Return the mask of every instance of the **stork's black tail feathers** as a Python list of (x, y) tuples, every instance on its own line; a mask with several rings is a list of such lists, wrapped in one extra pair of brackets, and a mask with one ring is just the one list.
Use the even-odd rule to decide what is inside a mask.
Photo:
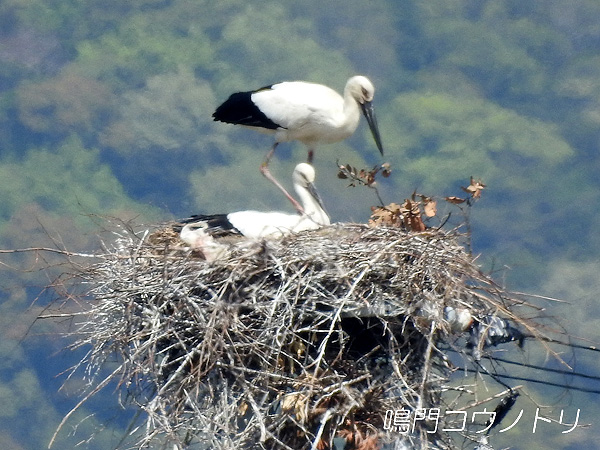
[(265, 90), (271, 89), (269, 85), (256, 91), (238, 92), (233, 94), (222, 104), (215, 111), (212, 116), (214, 120), (232, 124), (238, 124), (248, 126), (277, 130), (280, 126), (267, 117), (256, 105), (252, 100), (252, 94)]
[(173, 230), (179, 233), (186, 224), (202, 223), (206, 225), (206, 231), (211, 235), (216, 237), (228, 235), (237, 235), (241, 234), (231, 223), (228, 219), (227, 214), (216, 214), (212, 215), (193, 215), (187, 218), (176, 221), (178, 222), (173, 226)]

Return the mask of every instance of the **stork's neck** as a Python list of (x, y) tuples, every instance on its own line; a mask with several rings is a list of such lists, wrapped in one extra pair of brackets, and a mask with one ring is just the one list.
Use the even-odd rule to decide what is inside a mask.
[(305, 188), (296, 184), (295, 189), (299, 197), (305, 213), (308, 217), (316, 223), (320, 225), (329, 225), (330, 221), (329, 217), (309, 191)]
[(343, 97), (344, 101), (343, 106), (344, 121), (347, 128), (352, 133), (356, 130), (360, 117), (360, 109), (359, 105), (357, 101), (352, 94), (351, 90), (346, 86)]

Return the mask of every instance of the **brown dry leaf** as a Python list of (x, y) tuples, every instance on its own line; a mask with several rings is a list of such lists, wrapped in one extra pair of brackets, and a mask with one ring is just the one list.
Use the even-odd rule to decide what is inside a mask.
[(422, 196), (423, 207), (425, 215), (428, 217), (434, 217), (437, 213), (437, 203), (434, 199), (430, 197)]
[(282, 402), (281, 401), (281, 406), (284, 411), (289, 411), (293, 409), (295, 415), (297, 419), (300, 423), (304, 423), (306, 420), (305, 408), (307, 399), (305, 395), (301, 393), (291, 393), (285, 395)]
[(397, 214), (401, 212), (401, 206), (393, 202), (386, 206), (386, 209)]
[(475, 180), (472, 176), (470, 179), (470, 185), (467, 187), (462, 187), (463, 190), (468, 193), (471, 194), (474, 199), (479, 199), (481, 196), (481, 191), (487, 186), (480, 180)]
[(467, 200), (462, 198), (454, 196), (448, 196), (450, 197), (445, 197), (445, 201), (446, 201), (452, 204), (460, 204), (465, 202)]
[(375, 177), (379, 169), (377, 167), (370, 171), (366, 171), (365, 169), (361, 169), (359, 173), (359, 177), (364, 180), (364, 183), (368, 186), (372, 186), (376, 184), (375, 179)]
[(437, 202), (432, 200), (433, 201), (427, 202), (424, 206), (424, 212), (427, 217), (434, 217), (437, 213)]
[(401, 208), (401, 212), (410, 215), (419, 215), (420, 213), (420, 203), (414, 200), (415, 199), (412, 200), (406, 199)]
[(420, 216), (411, 216), (409, 220), (410, 228), (412, 231), (421, 232), (426, 230), (426, 227)]
[(302, 401), (302, 394), (297, 392), (296, 393), (292, 393), (288, 394), (285, 395), (282, 401), (281, 406), (284, 411), (288, 411), (296, 407), (297, 404)]
[(296, 351), (295, 352), (297, 357), (300, 358), (304, 355), (306, 350), (306, 346), (303, 342), (299, 340), (294, 340), (291, 345), (291, 349)]
[(349, 164), (345, 165), (338, 165), (339, 171), (337, 176), (341, 179), (355, 178), (356, 176), (356, 169), (354, 168)]
[(391, 168), (390, 164), (386, 162), (386, 163), (381, 164), (382, 174), (383, 177), (386, 178), (390, 176), (391, 174)]
[(376, 227), (381, 225), (388, 226), (400, 226), (402, 222), (401, 211), (401, 206), (395, 203), (392, 203), (384, 207), (371, 207), (372, 213), (371, 217), (369, 220), (369, 226)]
[[(405, 227), (413, 231), (424, 231), (426, 227), (421, 218), (420, 202), (407, 199), (402, 206), (401, 211), (403, 218), (403, 222)], [(413, 198), (415, 195), (413, 193)]]
[(378, 207), (371, 207), (372, 213), (367, 224), (371, 227), (377, 227), (384, 224), (387, 220), (387, 215), (389, 214), (384, 208)]
[(245, 402), (243, 402), (238, 405), (238, 413), (243, 416), (246, 412), (248, 408), (248, 404)]

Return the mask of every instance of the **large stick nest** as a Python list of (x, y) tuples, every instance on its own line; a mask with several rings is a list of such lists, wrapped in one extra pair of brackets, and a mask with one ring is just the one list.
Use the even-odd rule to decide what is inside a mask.
[[(315, 231), (260, 241), (241, 240), (228, 243), (228, 253), (209, 263), (198, 252), (184, 247), (169, 227), (146, 234), (122, 230), (96, 262), (79, 274), (88, 285), (89, 306), (78, 326), (76, 347), (91, 347), (81, 365), (92, 375), (91, 393), (116, 378), (129, 394), (128, 400), (144, 412), (145, 426), (138, 429), (136, 448), (162, 443), (181, 448), (250, 449), (331, 449), (338, 438), (347, 448), (368, 449), (389, 445), (412, 444), (415, 448), (452, 449), (452, 439), (441, 424), (433, 434), (428, 420), (418, 422), (414, 433), (399, 435), (384, 426), (386, 411), (439, 406), (454, 366), (444, 349), (457, 344), (463, 333), (448, 322), (447, 311), (468, 311), (474, 319), (493, 316), (519, 321), (513, 309), (523, 303), (510, 297), (481, 272), (456, 235), (444, 231), (406, 232), (396, 228), (338, 225)], [(469, 355), (486, 350), (483, 337), (469, 350), (461, 349)], [(114, 355), (120, 363), (114, 368)]]

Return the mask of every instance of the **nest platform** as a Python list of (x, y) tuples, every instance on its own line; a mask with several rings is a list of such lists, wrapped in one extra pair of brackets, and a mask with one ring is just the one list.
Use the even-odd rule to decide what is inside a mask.
[(127, 402), (142, 410), (143, 423), (136, 427), (134, 448), (217, 449), (373, 449), (378, 448), (455, 449), (452, 437), (440, 423), (435, 433), (429, 420), (419, 421), (408, 434), (386, 425), (388, 411), (417, 411), (442, 405), (449, 390), (466, 405), (465, 393), (448, 382), (456, 369), (450, 347), (471, 359), (486, 351), (485, 332), (468, 348), (469, 332), (449, 319), (449, 311), (464, 312), (475, 321), (494, 316), (513, 321), (531, 334), (535, 327), (518, 317), (524, 302), (509, 295), (481, 271), (456, 233), (434, 230), (416, 233), (392, 228), (340, 223), (317, 231), (258, 241), (243, 239), (227, 242), (227, 255), (208, 263), (197, 250), (187, 249), (170, 227), (144, 232), (120, 230), (116, 237), (78, 277), (87, 285), (86, 310), (80, 313), (74, 347), (91, 348), (81, 364), (91, 380), (90, 391), (114, 379), (127, 391)]

